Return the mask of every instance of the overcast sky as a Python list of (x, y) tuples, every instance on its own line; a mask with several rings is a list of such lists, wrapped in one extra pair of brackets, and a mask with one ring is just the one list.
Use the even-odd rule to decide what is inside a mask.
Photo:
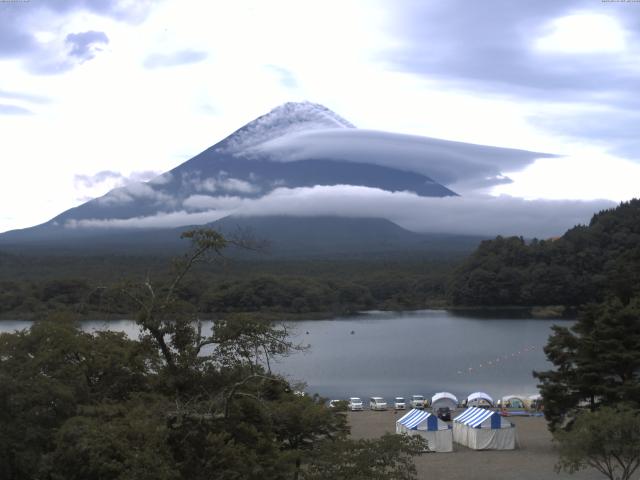
[[(516, 197), (510, 205), (544, 205), (553, 210), (553, 200), (585, 200), (597, 207), (639, 195), (640, 173), (640, 2), (588, 0), (538, 0), (529, 2), (508, 0), (338, 0), (136, 1), (80, 0), (0, 0), (0, 231), (34, 225), (119, 185), (148, 179), (187, 160), (251, 120), (286, 101), (308, 100), (325, 105), (360, 128), (553, 154), (499, 173), (513, 180), (480, 193)], [(577, 209), (589, 212), (588, 202)]]

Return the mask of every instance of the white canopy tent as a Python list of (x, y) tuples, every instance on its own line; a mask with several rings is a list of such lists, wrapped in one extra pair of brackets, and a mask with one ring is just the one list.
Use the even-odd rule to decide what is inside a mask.
[(429, 450), (436, 452), (453, 452), (453, 439), (451, 427), (431, 413), (421, 410), (413, 409), (396, 421), (396, 434), (419, 435), (427, 441)]
[(467, 409), (453, 420), (453, 438), (455, 442), (475, 450), (483, 450), (487, 449), (500, 450), (511, 450), (516, 448), (517, 444), (517, 440), (515, 426), (510, 422), (505, 419), (497, 412), (483, 408), (472, 407)]
[(456, 409), (458, 405), (458, 400), (456, 396), (448, 392), (440, 392), (433, 395), (431, 402), (431, 407), (433, 412), (436, 412), (438, 408), (449, 407), (452, 411)]
[(466, 403), (467, 407), (492, 406), (495, 404), (491, 396), (483, 392), (475, 392), (468, 395)]
[(519, 395), (508, 395), (503, 397), (500, 401), (500, 405), (502, 408), (506, 408), (523, 409), (527, 408), (527, 397)]

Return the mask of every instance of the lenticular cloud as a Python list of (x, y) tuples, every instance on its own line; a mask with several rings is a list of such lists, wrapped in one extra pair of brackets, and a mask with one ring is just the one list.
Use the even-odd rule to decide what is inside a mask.
[(417, 136), (349, 128), (327, 129), (296, 131), (254, 144), (238, 152), (238, 156), (257, 157), (266, 154), (271, 161), (288, 162), (324, 158), (360, 163), (367, 163), (402, 169), (426, 175), (438, 182), (451, 188), (457, 184), (485, 188), (506, 182), (503, 172), (521, 170), (538, 158), (553, 157), (554, 155), (522, 150), (464, 143)]

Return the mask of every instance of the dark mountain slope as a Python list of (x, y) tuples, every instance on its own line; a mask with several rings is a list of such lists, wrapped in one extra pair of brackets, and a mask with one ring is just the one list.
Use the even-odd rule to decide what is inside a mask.
[(67, 233), (65, 237), (18, 238), (11, 242), (8, 238), (0, 243), (0, 248), (10, 252), (53, 252), (69, 254), (104, 253), (157, 254), (174, 254), (184, 251), (186, 244), (180, 237), (181, 232), (195, 228), (213, 228), (228, 236), (247, 234), (256, 239), (266, 241), (268, 245), (264, 253), (255, 258), (321, 256), (330, 257), (348, 254), (362, 256), (384, 253), (394, 253), (403, 254), (409, 251), (427, 254), (470, 252), (481, 241), (481, 237), (439, 234), (421, 234), (409, 231), (385, 219), (370, 218), (316, 217), (271, 216), (267, 217), (227, 217), (206, 225), (151, 230), (133, 229), (83, 229), (81, 238)]

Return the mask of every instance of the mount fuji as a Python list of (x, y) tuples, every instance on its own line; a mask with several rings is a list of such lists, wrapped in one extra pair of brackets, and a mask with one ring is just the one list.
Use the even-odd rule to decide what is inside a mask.
[[(0, 234), (0, 247), (61, 246), (72, 248), (100, 243), (108, 250), (110, 244), (141, 243), (174, 235), (177, 228), (221, 221), (228, 226), (236, 218), (246, 225), (250, 218), (262, 218), (258, 223), (265, 229), (265, 218), (276, 218), (281, 232), (287, 230), (284, 219), (295, 217), (296, 231), (300, 231), (300, 218), (312, 223), (319, 217), (330, 232), (328, 218), (387, 218), (379, 226), (389, 233), (388, 216), (372, 211), (360, 214), (351, 208), (354, 202), (366, 208), (366, 193), (401, 194), (405, 196), (439, 198), (457, 196), (456, 187), (481, 186), (505, 181), (501, 171), (505, 166), (519, 167), (544, 154), (421, 137), (358, 129), (349, 122), (322, 105), (303, 102), (284, 104), (247, 124), (226, 138), (175, 168), (145, 183), (134, 183), (112, 190), (105, 195), (63, 212), (47, 222), (37, 226)], [(407, 235), (391, 235), (390, 246), (400, 238), (417, 240), (414, 233), (392, 224)], [(346, 222), (338, 221), (333, 227), (344, 230)], [(376, 235), (368, 223), (367, 236)], [(335, 231), (329, 238), (340, 236)]]

